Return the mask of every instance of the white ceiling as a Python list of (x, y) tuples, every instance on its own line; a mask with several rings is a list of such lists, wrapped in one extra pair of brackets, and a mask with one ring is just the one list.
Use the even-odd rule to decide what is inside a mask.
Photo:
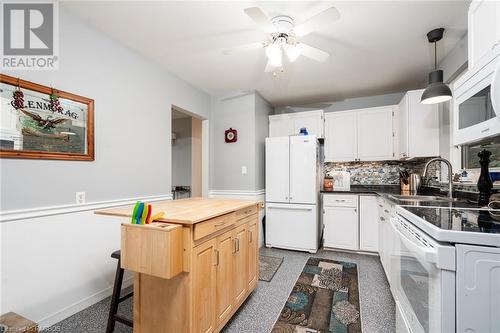
[[(166, 69), (208, 93), (217, 94), (255, 89), (274, 105), (293, 105), (389, 93), (421, 87), (433, 65), (431, 45), (427, 42), (426, 33), (434, 28), (441, 27), (446, 28), (444, 39), (437, 46), (441, 59), (466, 34), (468, 1), (298, 1), (216, 2), (211, 1), (195, 2), (148, 2), (142, 1), (86, 2), (65, 2), (63, 6), (87, 20), (99, 29), (160, 64)], [(305, 37), (301, 41), (329, 52), (331, 56), (325, 63), (319, 63), (301, 56), (295, 63), (285, 67), (285, 72), (275, 77), (270, 73), (263, 73), (266, 61), (263, 49), (224, 56), (222, 50), (243, 44), (266, 40), (267, 37), (243, 11), (246, 7), (258, 6), (271, 17), (280, 14), (291, 15), (297, 24), (332, 5), (336, 6), (341, 14), (341, 19)]]

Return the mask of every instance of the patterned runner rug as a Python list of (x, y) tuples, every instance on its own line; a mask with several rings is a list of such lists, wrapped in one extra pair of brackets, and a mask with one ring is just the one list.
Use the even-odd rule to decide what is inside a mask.
[(283, 261), (283, 257), (278, 257), (259, 255), (259, 280), (263, 281), (270, 282), (281, 265)]
[(271, 333), (356, 333), (361, 332), (361, 324), (359, 298), (357, 264), (318, 258), (309, 258), (290, 295)]

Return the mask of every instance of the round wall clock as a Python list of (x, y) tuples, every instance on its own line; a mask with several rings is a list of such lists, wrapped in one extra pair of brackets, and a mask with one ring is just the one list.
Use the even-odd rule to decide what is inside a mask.
[(232, 143), (237, 142), (237, 130), (230, 128), (229, 129), (225, 131), (225, 142), (228, 143)]

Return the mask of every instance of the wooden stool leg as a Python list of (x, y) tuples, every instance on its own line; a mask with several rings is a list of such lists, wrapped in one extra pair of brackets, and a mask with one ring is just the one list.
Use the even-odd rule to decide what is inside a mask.
[(115, 323), (115, 316), (117, 312), (119, 303), (120, 296), (123, 277), (124, 271), (121, 267), (121, 259), (118, 260), (117, 268), (115, 276), (115, 280), (111, 300), (110, 310), (109, 313), (107, 326), (106, 333), (111, 333), (114, 331)]

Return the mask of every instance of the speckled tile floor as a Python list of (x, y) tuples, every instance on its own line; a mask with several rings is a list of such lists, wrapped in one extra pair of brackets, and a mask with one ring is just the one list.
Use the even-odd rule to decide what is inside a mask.
[[(261, 248), (261, 255), (284, 256), (284, 261), (271, 282), (259, 281), (258, 287), (226, 326), (222, 333), (265, 333), (270, 332), (292, 288), (308, 258), (313, 256), (358, 263), (358, 272), (362, 328), (364, 333), (395, 332), (395, 305), (386, 279), (378, 257), (374, 256), (343, 252), (322, 250), (316, 254), (312, 254), (275, 249)], [(105, 332), (110, 299), (108, 298), (58, 323), (51, 328), (50, 332), (73, 333), (101, 333)], [(130, 299), (120, 304), (119, 313), (132, 318), (132, 300)], [(114, 333), (129, 333), (133, 330), (117, 322)]]

